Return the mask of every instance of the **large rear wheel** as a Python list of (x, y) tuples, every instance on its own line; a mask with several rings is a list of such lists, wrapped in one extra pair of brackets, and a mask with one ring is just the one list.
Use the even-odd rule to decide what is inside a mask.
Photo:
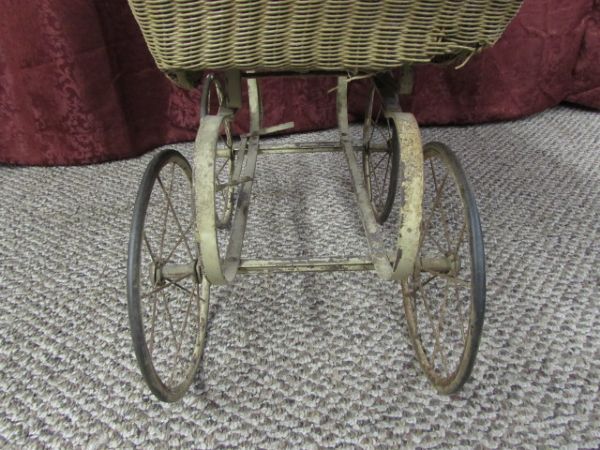
[(404, 304), (409, 332), (420, 365), (432, 383), (441, 393), (450, 394), (460, 389), (469, 378), (475, 362), (484, 321), (485, 299), (485, 260), (482, 234), (478, 212), (474, 197), (458, 159), (445, 145), (432, 142), (424, 147), (424, 171), (425, 176), (423, 216), (417, 261), (413, 273), (402, 283)]

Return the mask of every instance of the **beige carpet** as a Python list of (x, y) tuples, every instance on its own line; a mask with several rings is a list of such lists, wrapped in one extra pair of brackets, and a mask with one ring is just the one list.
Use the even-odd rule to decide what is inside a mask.
[[(597, 448), (600, 443), (600, 113), (561, 107), (525, 120), (492, 125), (424, 129), (425, 140), (445, 140), (461, 157), (479, 203), (484, 230), (488, 265), (488, 304), (483, 338), (473, 378), (461, 393), (449, 398), (435, 393), (419, 370), (412, 353), (398, 291), (370, 274), (348, 273), (241, 277), (231, 286), (214, 290), (205, 357), (195, 383), (181, 402), (169, 405), (156, 402), (144, 385), (131, 348), (126, 308), (125, 269), (130, 216), (138, 183), (151, 154), (139, 159), (86, 167), (60, 168), (0, 168), (0, 448), (163, 448), (168, 446), (190, 448), (381, 448), (422, 447), (532, 448), (536, 447)], [(283, 156), (260, 159), (247, 240), (247, 254), (353, 254), (366, 250), (343, 156), (337, 155)], [(333, 132), (292, 137), (297, 140), (335, 140)], [(189, 156), (192, 148), (187, 144), (175, 146)]]

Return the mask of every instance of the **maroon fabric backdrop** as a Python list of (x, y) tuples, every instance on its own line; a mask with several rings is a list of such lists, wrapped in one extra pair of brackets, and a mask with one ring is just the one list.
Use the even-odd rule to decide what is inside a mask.
[[(197, 125), (197, 92), (186, 92), (170, 84), (155, 67), (124, 0), (70, 0), (39, 0), (35, 2), (0, 0), (0, 162), (14, 164), (80, 164), (134, 156), (165, 143), (192, 139)], [(600, 0), (525, 0), (524, 6), (496, 47), (474, 57), (467, 66), (459, 70), (449, 67), (422, 66), (417, 69), (414, 95), (406, 100), (406, 107), (415, 113), (421, 124), (470, 123), (514, 118), (536, 112), (565, 100), (600, 109)], [(296, 132), (335, 126), (335, 95), (327, 92), (335, 83), (332, 78), (308, 79), (265, 79), (262, 83), (266, 125), (292, 120), (296, 121)], [(359, 120), (364, 101), (360, 82), (351, 87), (350, 110)], [(247, 111), (240, 111), (236, 124), (247, 123)]]

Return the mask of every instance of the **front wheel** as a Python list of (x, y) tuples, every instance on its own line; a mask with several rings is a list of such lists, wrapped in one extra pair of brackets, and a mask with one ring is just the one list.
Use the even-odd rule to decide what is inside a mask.
[(440, 393), (450, 394), (459, 390), (469, 378), (476, 358), (484, 320), (485, 300), (485, 260), (482, 234), (478, 211), (473, 194), (457, 157), (444, 144), (432, 143), (424, 146), (424, 173), (425, 177), (423, 215), (417, 260), (412, 274), (402, 282), (403, 299), (409, 332), (418, 361), (432, 383)]
[(145, 171), (136, 199), (130, 235), (127, 272), (128, 311), (133, 346), (141, 372), (151, 391), (161, 400), (170, 402), (180, 399), (191, 384), (199, 366), (204, 346), (208, 309), (210, 285), (200, 270), (198, 245), (195, 240), (195, 212), (192, 188), (192, 170), (186, 159), (177, 151), (165, 150), (154, 157)]

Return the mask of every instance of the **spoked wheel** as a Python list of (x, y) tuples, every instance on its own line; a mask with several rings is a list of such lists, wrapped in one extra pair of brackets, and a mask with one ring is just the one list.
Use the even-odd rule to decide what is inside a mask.
[(396, 191), (398, 176), (400, 147), (397, 132), (392, 118), (386, 117), (383, 100), (379, 91), (373, 82), (368, 98), (363, 129), (363, 171), (365, 184), (370, 198), (373, 211), (377, 222), (382, 225), (387, 219), (393, 206)]
[(162, 401), (175, 401), (182, 397), (192, 382), (198, 368), (203, 352), (209, 300), (210, 285), (200, 270), (198, 245), (194, 242), (195, 212), (192, 188), (192, 170), (186, 159), (177, 151), (167, 150), (156, 155), (147, 167), (137, 194), (129, 242), (127, 279), (129, 320), (133, 344), (138, 363), (145, 380), (153, 393)]
[(485, 298), (485, 261), (482, 234), (475, 200), (464, 173), (455, 155), (444, 144), (432, 143), (424, 146), (424, 159), (425, 189), (419, 251), (414, 271), (402, 284), (404, 305), (410, 334), (418, 361), (432, 383), (441, 393), (450, 394), (460, 389), (470, 376), (476, 357), (484, 320)]
[[(223, 125), (220, 134), (220, 145), (219, 158), (216, 162), (218, 166), (217, 176), (218, 192), (218, 214), (216, 220), (216, 226), (219, 228), (225, 228), (229, 226), (231, 222), (234, 198), (235, 187), (232, 182), (235, 166), (235, 154), (233, 150), (233, 146), (231, 128), (231, 121), (227, 120)], [(201, 120), (205, 117), (211, 115), (217, 115), (225, 103), (225, 94), (220, 81), (213, 73), (205, 76), (203, 84), (200, 111)]]

